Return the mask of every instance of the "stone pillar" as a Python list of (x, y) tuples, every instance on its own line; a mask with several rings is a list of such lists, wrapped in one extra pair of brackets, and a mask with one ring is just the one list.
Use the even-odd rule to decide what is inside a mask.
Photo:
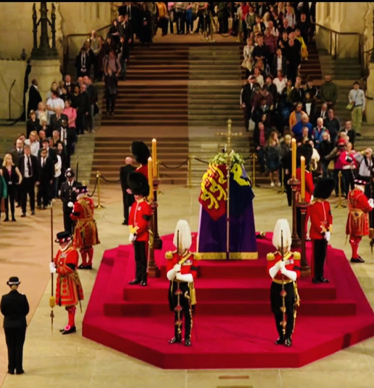
[(62, 78), (60, 70), (61, 65), (59, 59), (44, 60), (40, 60), (32, 59), (31, 64), (31, 72), (29, 78), (30, 81), (35, 78), (38, 82), (38, 87), (44, 103), (46, 102), (46, 95), (50, 89), (52, 81), (59, 82)]

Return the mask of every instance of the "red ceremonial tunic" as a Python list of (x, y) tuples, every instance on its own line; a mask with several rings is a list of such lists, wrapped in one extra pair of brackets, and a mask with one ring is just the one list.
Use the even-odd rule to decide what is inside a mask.
[(143, 174), (147, 179), (148, 181), (148, 165), (140, 165), (136, 170), (136, 172), (139, 172)]
[[(314, 190), (314, 186), (312, 173), (306, 170), (305, 175), (305, 201), (306, 203), (310, 203)], [(301, 202), (301, 192), (300, 194), (301, 188), (301, 184), (299, 187), (298, 185), (297, 198), (297, 202)], [(299, 167), (296, 171), (296, 177), (301, 183), (301, 170)]]
[(98, 236), (97, 226), (94, 217), (94, 208), (95, 208), (93, 200), (87, 196), (83, 196), (77, 200), (74, 204), (73, 211), (70, 216), (72, 220), (76, 221), (76, 225), (74, 231), (74, 237), (73, 235), (74, 243), (76, 248), (81, 248), (90, 247), (96, 245), (100, 243)]
[[(152, 215), (152, 209), (149, 203), (143, 198), (142, 199), (133, 203), (131, 209), (128, 222), (130, 230), (130, 233), (135, 233), (137, 236), (136, 241), (144, 241), (148, 242), (149, 238), (149, 232), (148, 230), (149, 226), (149, 222)], [(133, 232), (132, 231), (135, 227), (137, 230)]]
[(317, 200), (309, 206), (307, 211), (310, 218), (311, 224), (309, 234), (310, 238), (316, 240), (324, 239), (324, 232), (329, 231), (333, 221), (331, 212), (330, 203), (324, 200)]
[(79, 260), (79, 255), (76, 249), (72, 245), (64, 251), (59, 250), (54, 260), (56, 267), (57, 278), (56, 291), (56, 303), (60, 306), (72, 306), (77, 305), (79, 301), (84, 299), (83, 291), (78, 273), (75, 268), (74, 270), (68, 265), (70, 264), (76, 268)]
[(369, 235), (369, 223), (368, 214), (372, 209), (365, 194), (360, 190), (355, 188), (349, 192), (348, 197), (348, 208), (349, 206), (348, 217), (346, 227), (346, 234), (355, 237), (359, 237)]
[(182, 262), (181, 266), (181, 270), (180, 272), (182, 275), (187, 274), (192, 274), (194, 281), (197, 276), (197, 261), (193, 253), (188, 251), (181, 255), (178, 254), (176, 250), (173, 252), (168, 252), (165, 257), (168, 259), (166, 271), (167, 272), (173, 268), (178, 263)]
[[(297, 275), (297, 280), (300, 276), (301, 267), (300, 264), (300, 252), (288, 252), (283, 258), (285, 262), (285, 268), (291, 271), (295, 271)], [(269, 272), (270, 269), (280, 261), (282, 260), (282, 256), (279, 252), (274, 252), (276, 253), (271, 253), (267, 255), (267, 271)], [(273, 279), (274, 283), (282, 284), (282, 275), (280, 269)], [(293, 281), (285, 276), (284, 275), (285, 283), (289, 283)]]

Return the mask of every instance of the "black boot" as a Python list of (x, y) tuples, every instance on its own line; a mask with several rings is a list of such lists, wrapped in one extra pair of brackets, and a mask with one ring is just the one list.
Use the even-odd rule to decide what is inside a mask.
[(135, 279), (131, 281), (130, 280), (129, 285), (136, 285), (141, 283), (141, 281), (137, 279)]
[(292, 342), (291, 338), (286, 338), (284, 343), (286, 347), (290, 347), (292, 346)]
[(284, 337), (282, 336), (278, 338), (275, 342), (276, 345), (283, 345), (285, 342)]
[(74, 333), (76, 332), (76, 328), (75, 326), (71, 326), (68, 330), (64, 329), (62, 332), (63, 335), (65, 335), (69, 334)]
[(181, 343), (181, 339), (182, 338), (174, 337), (167, 342), (170, 344)]
[(191, 345), (191, 340), (189, 339), (185, 339), (185, 345), (186, 347), (190, 347)]

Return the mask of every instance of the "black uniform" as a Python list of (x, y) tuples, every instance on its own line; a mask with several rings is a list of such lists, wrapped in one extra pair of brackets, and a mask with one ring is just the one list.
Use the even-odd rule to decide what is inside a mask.
[(15, 369), (17, 374), (23, 373), (23, 347), (25, 339), (26, 329), (27, 324), (26, 321), (26, 316), (29, 312), (29, 306), (27, 298), (25, 295), (21, 294), (16, 290), (12, 290), (9, 294), (3, 296), (1, 302), (1, 311), (4, 316), (4, 329), (6, 338), (6, 342), (8, 350), (8, 372), (14, 374)]
[(69, 202), (71, 202), (74, 204), (77, 199), (77, 195), (74, 188), (81, 185), (80, 183), (74, 180), (74, 181), (70, 183), (67, 181), (63, 182), (61, 186), (61, 191), (60, 198), (63, 203), (63, 209), (64, 227), (67, 232), (73, 233), (74, 229), (74, 223), (71, 219), (70, 216), (74, 208), (68, 206)]

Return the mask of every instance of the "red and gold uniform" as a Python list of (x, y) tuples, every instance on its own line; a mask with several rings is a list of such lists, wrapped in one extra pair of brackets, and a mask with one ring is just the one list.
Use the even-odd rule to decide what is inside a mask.
[(68, 313), (68, 324), (62, 332), (64, 334), (76, 331), (75, 326), (75, 320), (76, 306), (80, 301), (84, 299), (83, 291), (79, 276), (76, 270), (79, 259), (79, 254), (72, 244), (64, 250), (60, 249), (57, 254), (54, 260), (57, 275), (56, 290), (56, 301), (59, 306), (64, 306)]
[(196, 303), (196, 298), (194, 286), (194, 281), (197, 276), (197, 255), (187, 250), (181, 255), (176, 251), (166, 253), (167, 265), (166, 271), (171, 274), (175, 265), (180, 264), (180, 276), (192, 274), (192, 283), (184, 280), (178, 280), (175, 274), (170, 281), (169, 294), (169, 303), (171, 311), (174, 311), (175, 327), (175, 342), (181, 342), (182, 328), (184, 315), (185, 331), (185, 341), (190, 342), (193, 323), (192, 315), (194, 306)]
[(309, 234), (313, 244), (312, 263), (312, 275), (315, 283), (318, 282), (324, 282), (324, 264), (326, 256), (329, 238), (325, 238), (329, 236), (332, 229), (332, 223), (333, 221), (331, 211), (330, 203), (323, 199), (316, 199), (310, 206), (308, 209), (308, 213), (311, 223)]
[(135, 283), (147, 282), (147, 250), (149, 238), (149, 224), (152, 214), (152, 210), (151, 206), (143, 196), (141, 199), (137, 199), (132, 205), (128, 221), (130, 232), (130, 236), (132, 236), (132, 242), (134, 247), (136, 266)]
[[(277, 330), (279, 334), (279, 344), (284, 343), (285, 340), (291, 340), (295, 322), (295, 305), (298, 305), (299, 301), (299, 297), (297, 291), (296, 282), (281, 273), (281, 270), (278, 270), (275, 275), (272, 282), (270, 296), (272, 312), (273, 312), (275, 318)], [(300, 273), (301, 269), (300, 264), (300, 252), (288, 252), (283, 257), (285, 269), (296, 273), (296, 279), (300, 277)], [(268, 273), (274, 267), (278, 268), (282, 260), (282, 256), (278, 251), (274, 253), (269, 253), (267, 256), (267, 267)], [(284, 300), (286, 318), (286, 325), (285, 334), (283, 334), (283, 310), (282, 282), (284, 282), (284, 289), (285, 293)]]
[[(306, 170), (305, 173), (305, 202), (310, 204), (314, 189), (313, 177), (312, 173)], [(297, 208), (297, 233), (301, 240), (302, 237), (301, 230), (301, 213), (299, 208)], [(297, 203), (301, 201), (301, 195), (300, 191), (302, 186), (298, 186), (298, 190), (296, 194), (296, 201)], [(297, 180), (301, 181), (301, 169), (299, 168), (297, 169), (296, 170), (296, 176)], [(307, 227), (308, 217), (306, 217), (305, 220), (305, 224), (303, 229), (305, 234), (307, 231)]]
[(80, 251), (82, 258), (82, 265), (78, 268), (87, 269), (92, 269), (93, 253), (93, 246), (99, 244), (98, 232), (96, 222), (94, 219), (94, 203), (92, 199), (86, 195), (80, 195), (74, 204), (73, 211), (70, 217), (72, 220), (76, 221), (73, 238), (75, 247), (80, 249)]
[(136, 172), (140, 172), (141, 173), (148, 179), (148, 165), (146, 164), (144, 165), (140, 165), (136, 170)]
[(372, 209), (368, 199), (364, 193), (364, 192), (357, 188), (355, 188), (349, 192), (348, 197), (348, 217), (346, 225), (346, 234), (349, 235), (349, 240), (351, 245), (352, 251), (352, 261), (363, 261), (358, 254), (358, 250), (359, 244), (363, 236), (369, 235), (369, 223), (368, 214)]

